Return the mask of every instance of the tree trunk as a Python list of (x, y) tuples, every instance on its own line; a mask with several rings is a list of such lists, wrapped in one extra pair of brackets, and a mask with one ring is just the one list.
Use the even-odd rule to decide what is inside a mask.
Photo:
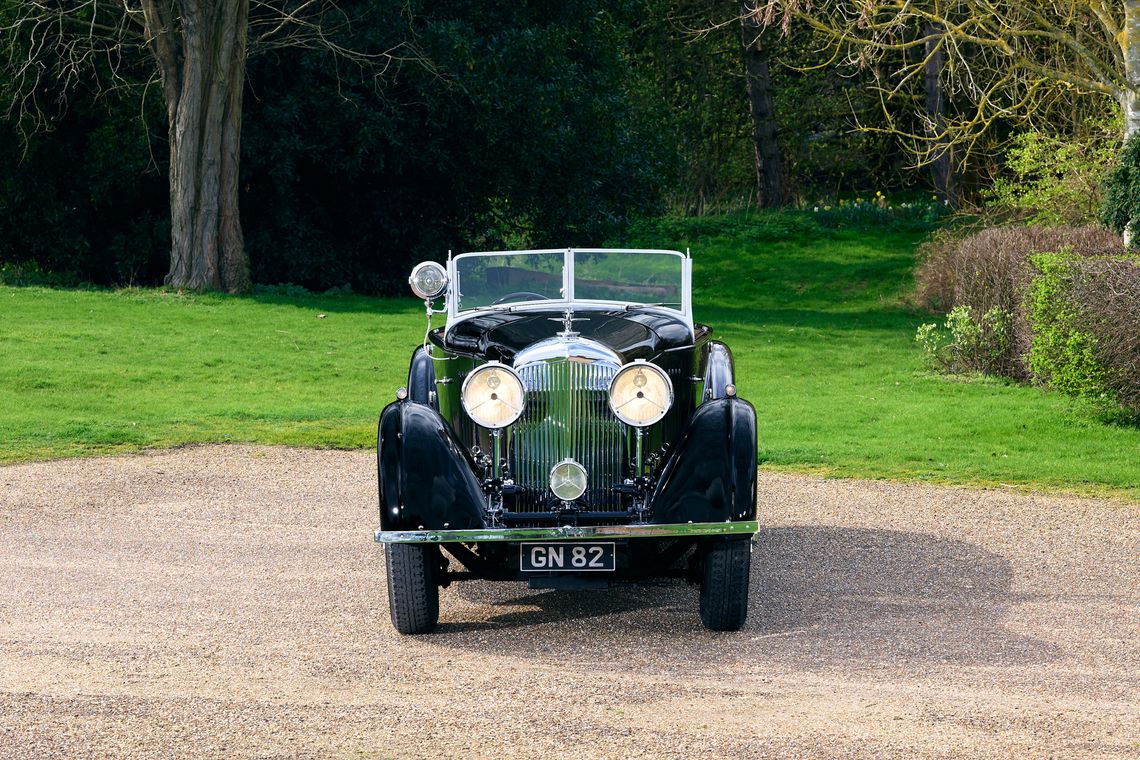
[(179, 0), (142, 0), (150, 47), (160, 69), (167, 112), (170, 149), (170, 191), (172, 234), (171, 267), (164, 281), (170, 286), (198, 290), (222, 289), (231, 292), (247, 291), (250, 286), (249, 266), (244, 247), (238, 207), (241, 111), (244, 82), (249, 0)]
[[(1140, 133), (1140, 0), (1124, 0), (1125, 15), (1121, 41), (1127, 87), (1121, 94), (1121, 104), (1125, 122), (1125, 140)], [(1125, 246), (1131, 247), (1132, 236), (1129, 224), (1124, 233)]]
[(1122, 103), (1122, 107), (1125, 119), (1125, 140), (1140, 132), (1140, 84), (1138, 84), (1136, 90), (1131, 90), (1123, 94), (1121, 99)]
[(781, 207), (787, 203), (786, 177), (783, 158), (778, 142), (767, 50), (763, 44), (762, 35), (763, 29), (750, 0), (742, 0), (741, 33), (753, 137), (759, 206), (765, 208)]
[[(1125, 132), (1124, 137), (1125, 141), (1134, 136), (1140, 134), (1140, 82), (1123, 93), (1121, 97), (1121, 104), (1125, 119)], [(1123, 233), (1123, 243), (1126, 248), (1131, 248), (1134, 241), (1132, 230), (1132, 224), (1127, 225)], [(1137, 32), (1133, 55), (1140, 59), (1140, 18), (1137, 22)], [(1140, 72), (1140, 61), (1137, 61), (1137, 65), (1134, 71)], [(1140, 17), (1139, 11), (1136, 16)], [(1132, 81), (1131, 75), (1128, 80)]]
[(1140, 131), (1140, 0), (1124, 0), (1125, 15), (1121, 39), (1121, 45), (1125, 67), (1125, 74), (1128, 86), (1121, 97), (1125, 120), (1125, 140)]
[[(932, 137), (935, 141), (930, 164), (934, 186), (941, 202), (956, 203), (956, 194), (952, 150), (945, 135), (945, 118), (946, 110), (945, 93), (942, 83), (942, 74), (945, 64), (945, 52), (938, 39), (930, 39), (925, 46), (926, 61), (924, 71), (925, 107)], [(926, 36), (933, 36), (941, 30), (936, 26), (931, 25), (926, 28)]]

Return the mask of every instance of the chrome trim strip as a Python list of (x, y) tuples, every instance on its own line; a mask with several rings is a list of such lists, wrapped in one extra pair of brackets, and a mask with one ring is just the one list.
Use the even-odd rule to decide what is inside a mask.
[(375, 542), (380, 543), (463, 543), (538, 540), (572, 540), (602, 537), (691, 537), (729, 535), (752, 535), (759, 531), (758, 522), (750, 521), (703, 523), (626, 525), (622, 526), (565, 526), (546, 528), (492, 528), (455, 530), (375, 531)]

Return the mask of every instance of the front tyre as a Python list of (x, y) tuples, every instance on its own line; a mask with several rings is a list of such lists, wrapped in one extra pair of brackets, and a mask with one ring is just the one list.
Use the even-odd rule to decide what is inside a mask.
[(439, 602), (439, 586), (437, 580), (438, 551), (435, 546), (415, 544), (389, 544), (385, 549), (388, 593), (391, 619), (394, 627), (400, 634), (425, 634), (434, 630), (438, 622)]
[(717, 631), (735, 631), (742, 627), (747, 616), (751, 557), (751, 539), (715, 539), (708, 545), (703, 563), (703, 571), (700, 589), (700, 614), (702, 622), (707, 629)]

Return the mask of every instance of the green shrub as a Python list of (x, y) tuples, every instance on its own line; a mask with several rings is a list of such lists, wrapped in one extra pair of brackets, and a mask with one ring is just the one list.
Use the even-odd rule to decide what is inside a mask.
[(893, 203), (879, 192), (872, 197), (838, 201), (834, 205), (824, 202), (800, 207), (775, 210), (743, 209), (732, 213), (698, 216), (673, 215), (642, 219), (634, 223), (617, 239), (615, 244), (644, 246), (677, 245), (679, 240), (695, 244), (721, 240), (783, 241), (800, 238), (815, 238), (842, 230), (881, 233), (885, 231), (925, 233), (931, 231), (947, 212), (947, 207), (932, 201)]
[(1092, 130), (1091, 134), (1071, 138), (1032, 131), (1019, 134), (1006, 154), (1006, 165), (1012, 174), (996, 178), (988, 195), (990, 208), (1007, 209), (1031, 224), (1053, 226), (1065, 225), (1074, 226), (1091, 224), (1097, 220), (1101, 204), (1101, 185), (1103, 177), (1113, 164), (1117, 147), (1118, 124), (1106, 123)]
[(632, 224), (624, 234), (608, 240), (608, 244), (622, 246), (647, 247), (707, 246), (717, 241), (780, 241), (792, 239), (818, 239), (825, 231), (811, 215), (793, 210), (748, 210), (736, 213), (690, 217), (675, 215), (642, 219)]
[(1071, 396), (1098, 401), (1106, 400), (1112, 393), (1105, 383), (1105, 371), (1096, 358), (1096, 339), (1082, 328), (1082, 321), (1078, 306), (1071, 298), (1075, 258), (1070, 254), (1040, 254), (1030, 259), (1038, 272), (1030, 287), (1028, 314), (1033, 333), (1029, 356), (1029, 367), (1036, 380)]
[(1136, 419), (1140, 417), (1140, 261), (1122, 256), (1085, 259), (1062, 253), (1033, 256), (1031, 261), (1036, 273), (1030, 287), (1027, 308), (1032, 334), (1028, 365), (1036, 380), (1070, 396), (1092, 402), (1099, 411)]
[(1017, 379), (1028, 379), (1029, 371), (1024, 359), (1029, 349), (1030, 333), (1023, 306), (1032, 273), (1027, 258), (1034, 254), (1066, 249), (1081, 257), (1099, 256), (1118, 253), (1122, 250), (1119, 236), (1100, 227), (1025, 227), (1013, 226), (986, 229), (963, 236), (946, 233), (936, 235), (921, 246), (915, 275), (917, 288), (916, 300), (929, 311), (942, 312), (965, 306), (977, 321), (993, 309), (1011, 315), (1011, 336), (1007, 345), (1008, 353), (1001, 361), (989, 363), (1000, 374)]
[(950, 311), (942, 327), (934, 323), (924, 324), (917, 329), (916, 340), (922, 347), (927, 364), (931, 369), (956, 374), (977, 372), (994, 375), (1010, 375), (1010, 368), (1006, 366), (1010, 360), (1013, 335), (1013, 315), (1010, 311), (995, 307), (976, 318), (967, 306), (960, 306)]
[(1107, 227), (1119, 233), (1123, 233), (1127, 227), (1133, 235), (1132, 243), (1135, 247), (1140, 241), (1140, 134), (1135, 134), (1125, 144), (1116, 167), (1111, 171), (1104, 184), (1104, 199), (1101, 215), (1101, 222)]
[(254, 286), (254, 291), (257, 295), (272, 296), (302, 297), (312, 295), (313, 292), (303, 286), (291, 283), (267, 284), (258, 284)]
[(1106, 370), (1106, 381), (1116, 394), (1116, 400), (1121, 410), (1140, 420), (1140, 257), (1118, 256), (1080, 261), (1074, 264), (1072, 299), (1079, 307), (1086, 329), (1097, 340), (1097, 358)]

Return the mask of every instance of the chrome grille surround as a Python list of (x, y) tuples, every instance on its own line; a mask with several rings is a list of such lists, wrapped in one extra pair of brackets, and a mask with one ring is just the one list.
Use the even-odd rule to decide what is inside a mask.
[(554, 466), (568, 457), (579, 463), (587, 470), (589, 485), (582, 499), (585, 509), (592, 512), (625, 513), (621, 495), (615, 488), (624, 478), (628, 435), (626, 427), (610, 410), (607, 399), (609, 384), (621, 366), (620, 357), (601, 343), (571, 335), (535, 343), (515, 356), (514, 366), (526, 390), (526, 406), (522, 415), (510, 429), (509, 456), (511, 475), (519, 489), (512, 511), (531, 513), (550, 511), (549, 473)]

